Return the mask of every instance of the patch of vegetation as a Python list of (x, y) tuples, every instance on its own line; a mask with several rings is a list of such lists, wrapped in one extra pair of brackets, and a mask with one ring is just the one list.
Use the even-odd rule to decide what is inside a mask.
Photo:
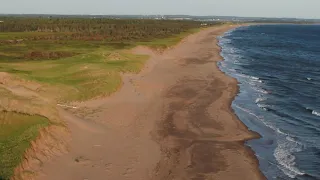
[(31, 116), (23, 114), (12, 112), (0, 111), (0, 179), (8, 180), (13, 176), (14, 170), (21, 162), (23, 158), (25, 151), (29, 148), (31, 144), (30, 142), (38, 136), (40, 127), (41, 128), (49, 125), (49, 121), (45, 118), (40, 116)]
[(45, 83), (57, 87), (61, 87), (57, 95), (60, 101), (81, 101), (90, 99), (99, 96), (104, 96), (116, 91), (121, 86), (121, 73), (136, 73), (140, 71), (148, 57), (143, 55), (135, 55), (121, 51), (107, 51), (101, 50), (95, 52), (79, 55), (73, 57), (63, 58), (57, 60), (37, 61), (31, 61), (27, 63), (22, 62), (18, 63), (0, 63), (0, 70), (6, 72), (15, 74), (23, 78), (33, 80), (41, 83)]
[(28, 60), (37, 60), (56, 59), (65, 55), (76, 55), (80, 53), (86, 53), (98, 49), (126, 49), (140, 44), (160, 48), (164, 48), (173, 45), (178, 42), (184, 37), (189, 34), (196, 31), (201, 27), (201, 22), (193, 21), (162, 20), (132, 19), (107, 19), (101, 18), (97, 19), (83, 18), (32, 18), (10, 17), (4, 17), (1, 19), (4, 23), (0, 23), (0, 62), (6, 61), (8, 62)]
[(39, 51), (33, 51), (24, 55), (24, 57), (25, 59), (38, 60), (56, 59), (67, 57), (71, 57), (75, 55), (76, 53), (60, 51), (47, 51), (43, 52)]
[(29, 18), (5, 17), (3, 21), (0, 25), (0, 71), (11, 73), (27, 79), (33, 80), (60, 88), (59, 97), (59, 101), (81, 101), (93, 98), (99, 96), (104, 96), (116, 91), (121, 86), (121, 73), (135, 73), (139, 72), (148, 57), (144, 56), (131, 54), (126, 50), (138, 45), (145, 45), (154, 48), (166, 48), (176, 44), (183, 38), (189, 34), (199, 31), (201, 22), (191, 21), (157, 20), (138, 20), (132, 19), (128, 20), (104, 19), (62, 18)]
[(175, 45), (180, 42), (183, 38), (189, 35), (200, 31), (202, 29), (200, 28), (193, 28), (195, 29), (191, 29), (185, 32), (179, 33), (181, 34), (174, 35), (170, 37), (166, 38), (162, 38), (156, 39), (149, 41), (145, 41), (139, 42), (136, 44), (148, 46), (152, 48), (167, 48)]
[[(4, 21), (0, 25), (0, 32), (13, 32), (16, 34), (4, 35), (0, 35), (0, 39), (8, 39), (7, 36), (11, 39), (42, 40), (95, 40), (99, 41), (103, 40), (110, 41), (125, 41), (148, 40), (158, 38), (165, 38), (174, 34), (178, 34), (190, 29), (200, 27), (201, 22), (195, 21), (167, 20), (137, 19), (117, 19), (95, 18), (61, 18), (57, 17), (51, 18), (15, 17), (4, 17), (0, 20)], [(40, 32), (40, 35), (34, 35), (35, 32)], [(25, 34), (20, 32), (28, 32)]]

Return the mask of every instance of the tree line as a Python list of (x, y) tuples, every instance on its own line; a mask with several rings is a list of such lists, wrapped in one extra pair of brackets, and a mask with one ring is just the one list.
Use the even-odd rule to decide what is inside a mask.
[(180, 20), (163, 20), (141, 19), (116, 19), (94, 18), (39, 18), (7, 17), (2, 17), (0, 25), (0, 32), (51, 32), (46, 36), (37, 36), (29, 37), (29, 40), (61, 40), (59, 39), (68, 40), (105, 40), (116, 41), (129, 40), (133, 41), (138, 40), (147, 40), (155, 38), (162, 38), (190, 30), (201, 26), (201, 22)]

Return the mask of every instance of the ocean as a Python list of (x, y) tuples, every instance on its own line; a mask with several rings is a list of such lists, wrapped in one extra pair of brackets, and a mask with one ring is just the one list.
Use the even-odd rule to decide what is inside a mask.
[(241, 121), (245, 123), (249, 129), (258, 132), (263, 138), (248, 141), (247, 145), (253, 149), (259, 161), (261, 171), (269, 179), (284, 179), (311, 180), (320, 179), (320, 25), (252, 25), (238, 28), (228, 32), (219, 38), (219, 44), (222, 49), (221, 55), (225, 60), (218, 63), (219, 68), (228, 75), (238, 79), (240, 91), (232, 104), (233, 109)]

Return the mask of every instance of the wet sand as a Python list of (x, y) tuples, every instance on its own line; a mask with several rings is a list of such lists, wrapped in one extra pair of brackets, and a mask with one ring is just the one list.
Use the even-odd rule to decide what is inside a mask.
[(244, 146), (244, 140), (260, 137), (256, 133), (249, 131), (245, 125), (236, 117), (231, 108), (231, 103), (238, 91), (237, 81), (221, 72), (216, 65), (222, 58), (220, 54), (220, 48), (217, 44), (217, 37), (236, 26), (224, 25), (205, 29), (184, 39), (180, 44), (160, 54), (144, 47), (137, 47), (132, 50), (134, 53), (150, 55), (150, 59), (141, 73), (137, 75), (125, 74), (122, 88), (116, 93), (109, 97), (73, 104), (77, 108), (68, 110), (60, 109), (60, 115), (66, 120), (71, 131), (72, 137), (69, 153), (56, 158), (50, 162), (44, 163), (38, 179), (53, 180), (59, 179), (64, 180), (123, 180), (127, 179), (142, 180), (150, 179), (155, 180), (186, 179), (200, 180), (209, 179), (250, 179), (254, 180), (265, 179), (258, 167), (258, 162), (250, 148)]

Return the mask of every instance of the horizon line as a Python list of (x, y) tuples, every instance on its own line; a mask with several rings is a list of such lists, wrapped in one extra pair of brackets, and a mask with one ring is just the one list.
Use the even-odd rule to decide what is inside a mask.
[(197, 15), (179, 14), (73, 14), (55, 13), (0, 13), (0, 15), (50, 15), (73, 16), (182, 16), (201, 17), (227, 17), (246, 18), (257, 18), (276, 19), (288, 19), (307, 20), (320, 20), (320, 18), (307, 18), (289, 17), (272, 17), (254, 16), (243, 16), (225, 15)]

